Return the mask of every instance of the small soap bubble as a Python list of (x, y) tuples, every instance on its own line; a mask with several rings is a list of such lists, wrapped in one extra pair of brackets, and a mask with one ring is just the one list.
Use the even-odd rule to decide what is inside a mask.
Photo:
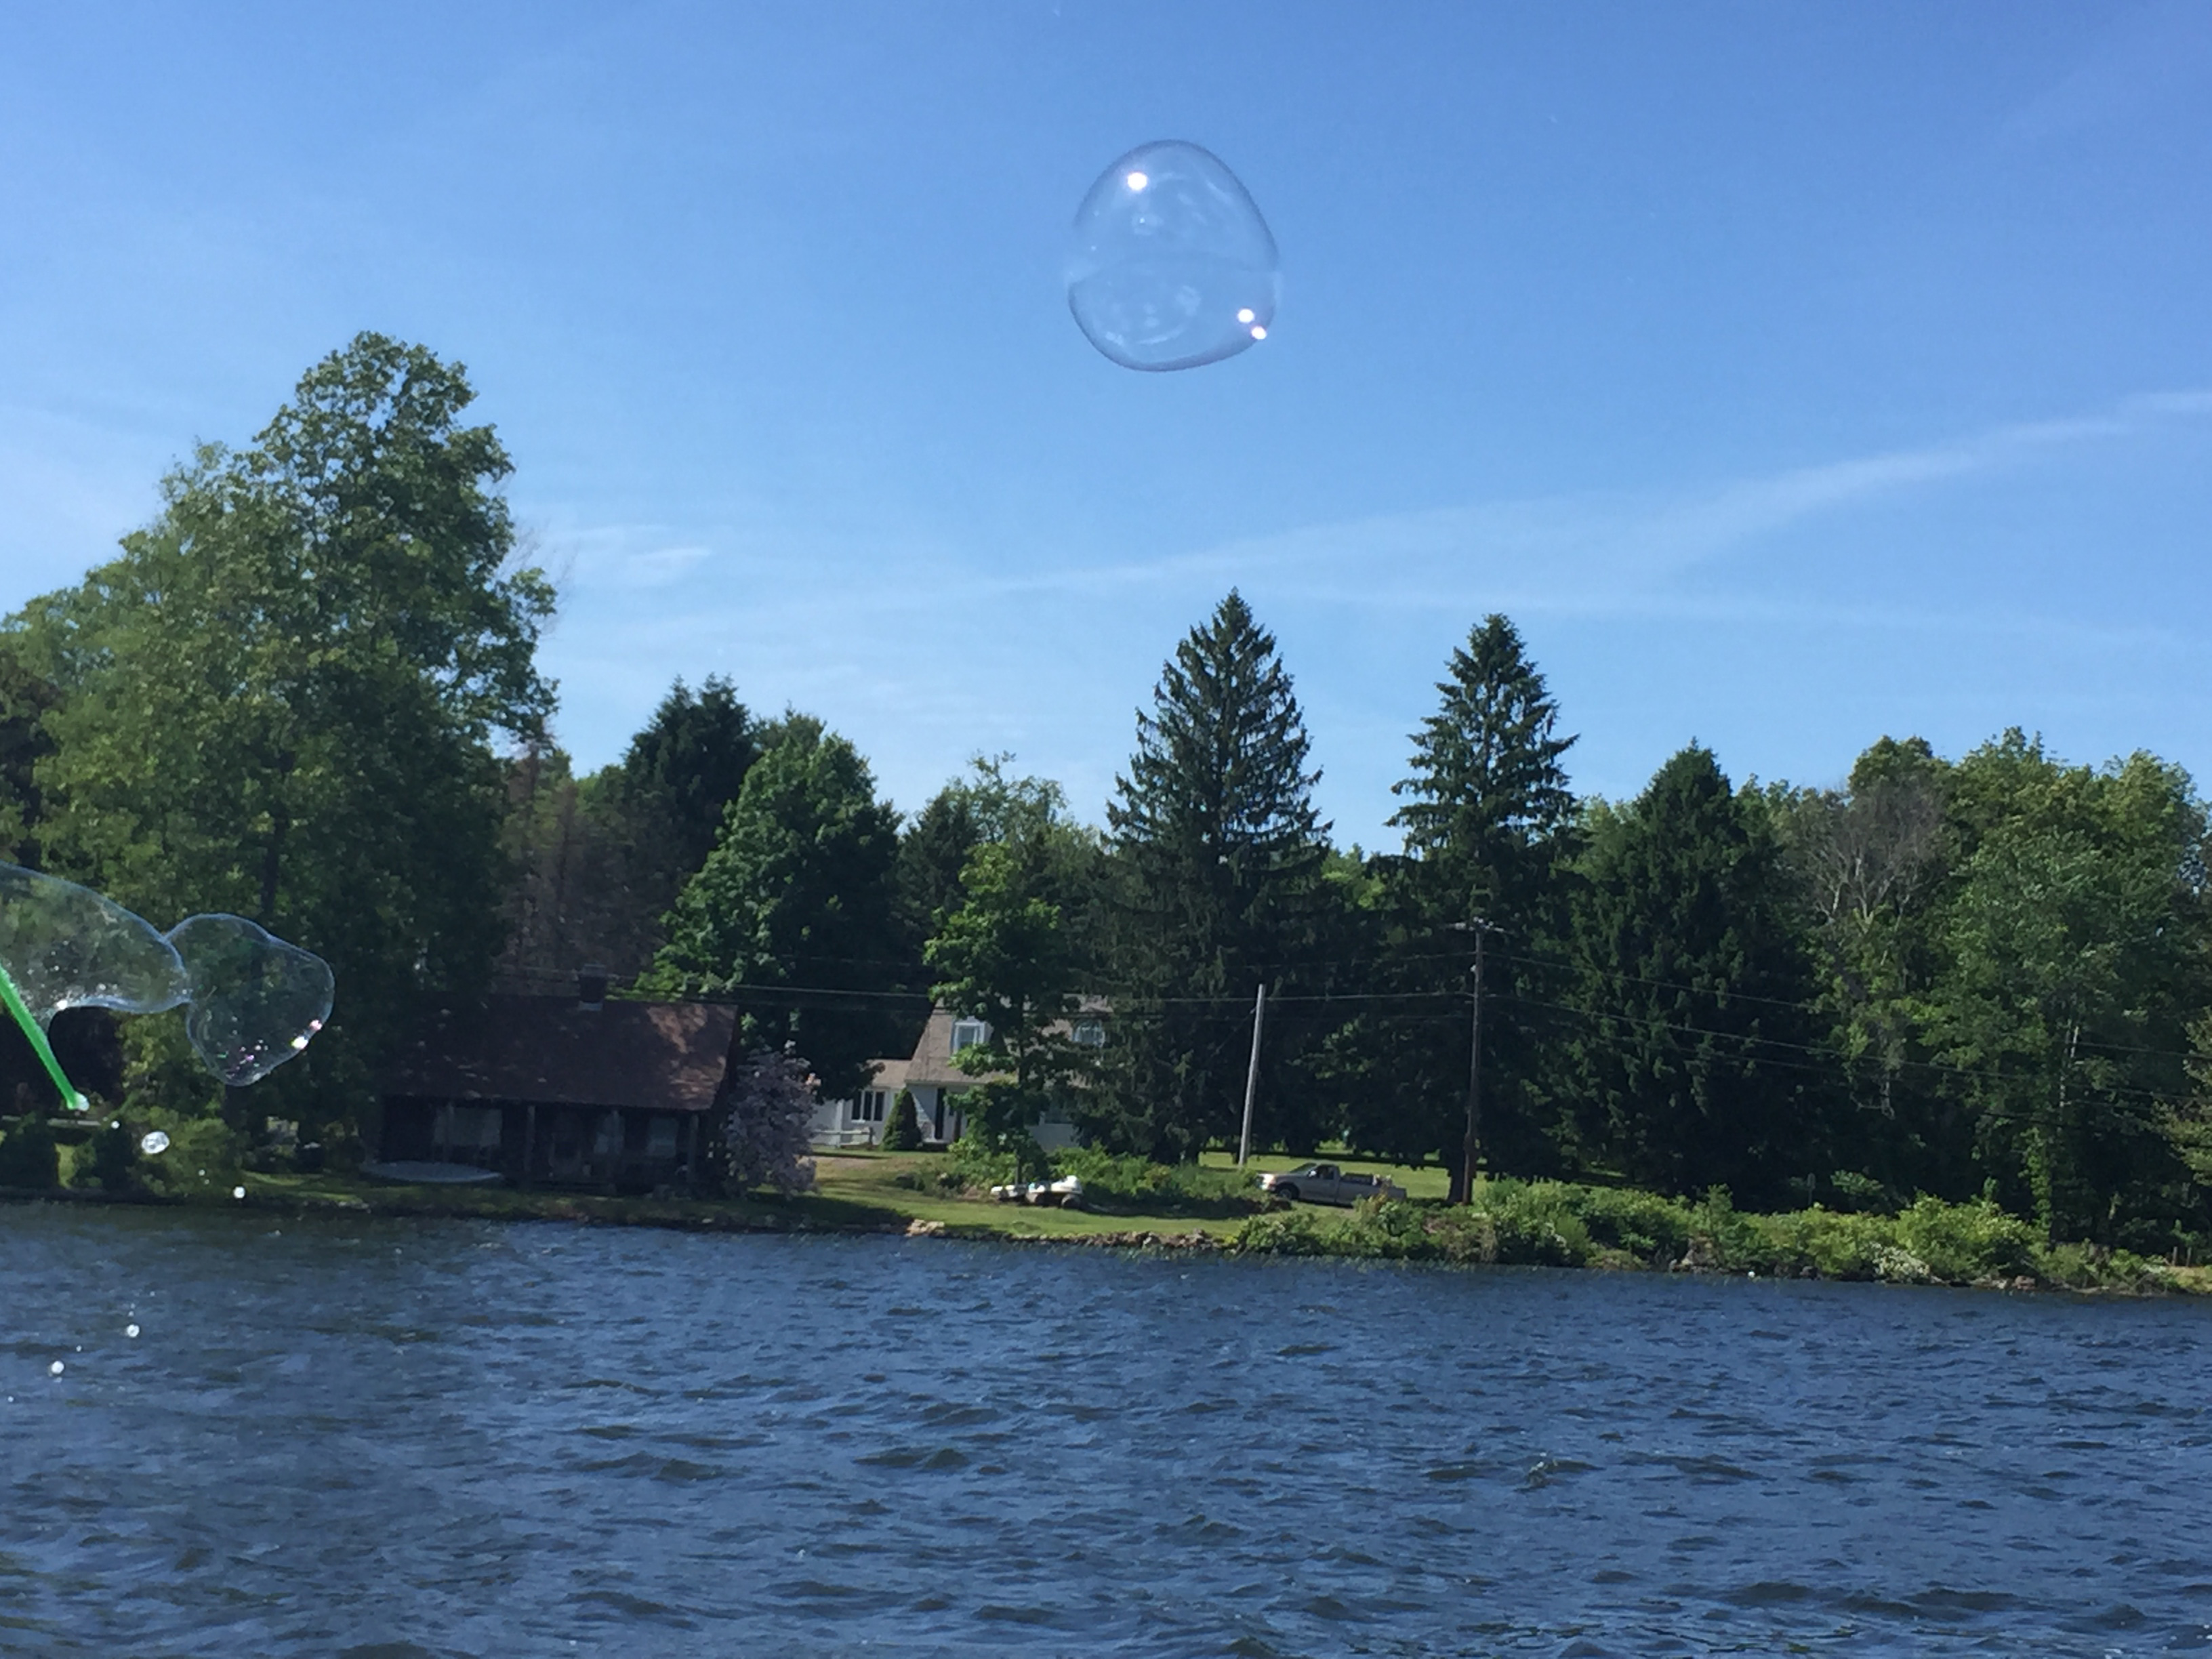
[(65, 1372), (65, 1363), (58, 1359), (51, 1363), (49, 1369), (50, 1376), (58, 1377)]
[(234, 1187), (231, 1194), (234, 1200), (242, 1200), (246, 1195), (246, 1189), (241, 1185)]
[(1069, 306), (1082, 331), (1105, 356), (1127, 368), (1153, 372), (1187, 368), (1221, 361), (1265, 338), (1279, 300), (1278, 253), (1272, 234), (1243, 184), (1219, 159), (1197, 144), (1159, 140), (1132, 150), (1105, 170), (1085, 196), (1076, 215), (1066, 270)]
[(132, 1322), (126, 1325), (125, 1331), (126, 1337), (135, 1340), (141, 1334), (141, 1328), (137, 1322)]
[(157, 1156), (166, 1152), (170, 1145), (170, 1139), (164, 1131), (154, 1130), (143, 1136), (140, 1144), (141, 1152), (148, 1156)]

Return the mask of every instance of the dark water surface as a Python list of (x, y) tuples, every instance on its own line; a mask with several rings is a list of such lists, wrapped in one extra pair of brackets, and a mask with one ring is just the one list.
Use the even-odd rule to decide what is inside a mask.
[(1445, 1273), (868, 1239), (720, 1237), (555, 1227), (324, 1222), (11, 1206), (0, 1218), (0, 1651), (143, 1656), (1091, 1654), (1158, 1655), (1848, 1653), (2139, 1654), (2212, 1646), (2212, 1307), (1846, 1286), (1510, 1271)]

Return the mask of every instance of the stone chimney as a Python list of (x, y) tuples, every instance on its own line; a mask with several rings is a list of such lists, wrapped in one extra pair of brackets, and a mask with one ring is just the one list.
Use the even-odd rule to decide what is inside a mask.
[(586, 1012), (598, 1012), (603, 1006), (610, 982), (608, 971), (603, 964), (586, 963), (577, 972), (577, 981), (580, 1006)]

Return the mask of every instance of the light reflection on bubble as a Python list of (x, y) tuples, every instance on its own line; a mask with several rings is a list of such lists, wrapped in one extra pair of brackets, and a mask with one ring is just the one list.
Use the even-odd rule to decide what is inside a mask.
[(166, 1152), (171, 1144), (170, 1139), (165, 1132), (154, 1130), (143, 1136), (140, 1144), (141, 1152), (148, 1156), (157, 1156)]

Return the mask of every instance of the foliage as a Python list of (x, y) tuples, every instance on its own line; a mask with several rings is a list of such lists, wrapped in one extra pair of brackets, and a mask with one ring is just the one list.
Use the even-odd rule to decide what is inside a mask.
[(9, 624), (23, 661), (60, 695), (41, 722), (54, 747), (34, 764), (47, 863), (157, 920), (210, 909), (245, 914), (331, 961), (340, 1001), (313, 1067), (292, 1066), (264, 1088), (311, 1119), (349, 1114), (366, 1104), (374, 1057), (423, 999), (479, 983), (499, 943), (499, 794), (491, 738), (537, 732), (552, 702), (532, 656), (553, 593), (536, 570), (514, 568), (514, 533), (498, 487), (510, 465), (491, 428), (460, 421), (473, 396), (463, 370), (417, 347), (367, 333), (315, 366), (250, 449), (206, 447), (164, 483), (161, 514), (76, 586), (36, 599)]
[(185, 1115), (161, 1107), (132, 1108), (125, 1115), (125, 1130), (136, 1139), (152, 1129), (169, 1135), (169, 1145), (161, 1154), (140, 1157), (135, 1168), (138, 1181), (155, 1194), (176, 1197), (205, 1197), (226, 1194), (235, 1185), (243, 1166), (246, 1136), (217, 1117)]
[(910, 1090), (901, 1088), (892, 1103), (881, 1144), (886, 1151), (911, 1152), (919, 1150), (924, 1145), (915, 1100)]
[(49, 1191), (60, 1184), (59, 1150), (44, 1111), (33, 1111), (18, 1117), (0, 1140), (0, 1188)]
[(1929, 1000), (1928, 1030), (1940, 1059), (1959, 1070), (1959, 1090), (1976, 1116), (1977, 1157), (2016, 1205), (2033, 1210), (2051, 1240), (2071, 1236), (2117, 1243), (2127, 1218), (2185, 1217), (2192, 1178), (2171, 1136), (2170, 1102), (2185, 1092), (2188, 1024), (2206, 998), (2205, 813), (2180, 771), (2139, 754), (2106, 771), (2060, 767), (2016, 732), (1970, 756), (1956, 769), (1967, 841), (1945, 913), (1942, 969)]
[(1468, 1264), (1579, 1267), (1613, 1263), (1777, 1277), (1817, 1277), (1962, 1285), (2008, 1283), (2023, 1277), (2041, 1282), (2077, 1284), (2142, 1279), (2150, 1268), (2125, 1262), (2100, 1279), (2069, 1246), (2054, 1252), (2038, 1244), (2033, 1227), (1984, 1201), (1954, 1205), (1925, 1195), (1896, 1215), (1842, 1214), (1816, 1208), (1765, 1215), (1738, 1211), (1719, 1188), (1696, 1201), (1567, 1182), (1486, 1180), (1477, 1183), (1472, 1204), (1459, 1207), (1370, 1199), (1341, 1218), (1324, 1221), (1310, 1209), (1256, 1218), (1237, 1231), (1234, 1247), (1252, 1253), (1346, 1255)]
[(128, 1125), (118, 1120), (111, 1120), (79, 1151), (71, 1176), (72, 1186), (94, 1187), (109, 1193), (125, 1193), (135, 1186), (134, 1168), (137, 1158), (137, 1138)]
[(1231, 1212), (1259, 1209), (1265, 1204), (1250, 1175), (1244, 1170), (1205, 1167), (1193, 1164), (1164, 1164), (1139, 1156), (1114, 1154), (1099, 1148), (1075, 1147), (1054, 1152), (1050, 1159), (1053, 1175), (1080, 1178), (1087, 1198), (1177, 1209), (1201, 1208)]
[(1573, 919), (1576, 973), (1567, 1000), (1584, 1021), (1569, 1042), (1593, 1144), (1634, 1182), (1676, 1194), (1720, 1183), (1768, 1199), (1822, 1158), (1825, 1077), (1804, 1060), (1816, 1030), (1804, 1010), (1812, 978), (1790, 908), (1786, 873), (1764, 814), (1734, 795), (1710, 751), (1693, 744), (1672, 758), (1629, 808), (1592, 812)]
[(1069, 1035), (1069, 1021), (1076, 1010), (1077, 969), (1057, 905), (1044, 896), (1049, 876), (1040, 835), (979, 843), (963, 871), (961, 908), (940, 915), (939, 931), (924, 951), (927, 964), (942, 976), (932, 988), (932, 997), (957, 1015), (983, 1021), (985, 1038), (952, 1057), (957, 1069), (981, 1080), (967, 1095), (971, 1131), (1018, 1154), (1016, 1178), (1020, 1178), (1023, 1152), (1034, 1146), (1030, 1130), (1085, 1057)]
[(876, 798), (872, 775), (851, 744), (809, 716), (787, 717), (748, 772), (703, 866), (684, 886), (669, 918), (669, 937), (639, 988), (656, 994), (732, 996), (744, 1006), (744, 1043), (757, 1048), (797, 1044), (813, 1060), (821, 1090), (830, 1097), (852, 1097), (868, 1085), (871, 1062), (895, 1036), (894, 965), (884, 960), (883, 942), (893, 928), (896, 814)]
[(814, 1167), (810, 1156), (814, 1097), (808, 1085), (805, 1065), (790, 1051), (755, 1050), (733, 1061), (724, 1085), (723, 1144), (727, 1181), (739, 1194), (765, 1185), (787, 1196), (813, 1184)]
[[(1279, 993), (1319, 988), (1318, 962), (1326, 959), (1330, 892), (1323, 877), (1327, 830), (1313, 804), (1309, 736), (1274, 641), (1234, 591), (1181, 643), (1162, 672), (1152, 712), (1139, 714), (1137, 747), (1108, 807), (1115, 912), (1112, 975), (1120, 1035), (1103, 1089), (1086, 1115), (1094, 1132), (1111, 1144), (1172, 1160), (1237, 1130), (1242, 1114), (1249, 1022), (1238, 1009), (1264, 978)], [(1267, 1137), (1295, 1146), (1316, 1142), (1328, 1127), (1303, 1060), (1311, 1036), (1293, 1019), (1279, 1019), (1262, 1058)]]

